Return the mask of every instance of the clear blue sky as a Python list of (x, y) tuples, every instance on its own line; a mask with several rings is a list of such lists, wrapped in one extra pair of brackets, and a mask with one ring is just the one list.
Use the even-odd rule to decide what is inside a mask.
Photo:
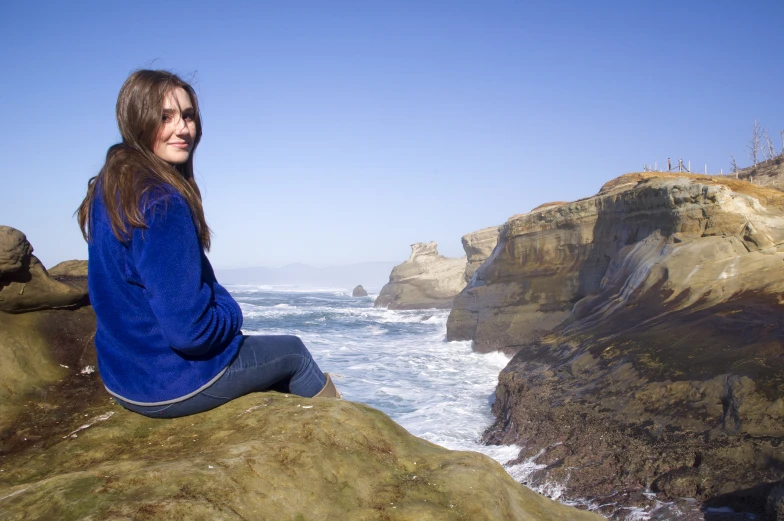
[(697, 170), (728, 171), (730, 151), (743, 167), (750, 162), (744, 150), (755, 118), (770, 131), (779, 150), (784, 122), (783, 1), (603, 1), (599, 2), (449, 1), (367, 1), (155, 2), (0, 2), (0, 223), (24, 230), (45, 265), (87, 256), (73, 213), (84, 196), (87, 180), (100, 169), (106, 149), (120, 138), (113, 115), (117, 91), (134, 68), (166, 68), (194, 80), (203, 113), (204, 137), (196, 155), (197, 177), (203, 192), (207, 218), (215, 233), (210, 257), (215, 267), (278, 266), (294, 261), (320, 265), (405, 260), (412, 242), (436, 240), (442, 254), (461, 256), (460, 236), (552, 200), (571, 200), (595, 194), (604, 182), (658, 160), (684, 158)]

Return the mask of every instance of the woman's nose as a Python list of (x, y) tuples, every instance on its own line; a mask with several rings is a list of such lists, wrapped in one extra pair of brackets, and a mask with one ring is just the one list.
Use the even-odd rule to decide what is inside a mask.
[(185, 135), (190, 134), (190, 127), (186, 118), (181, 116), (178, 120), (175, 127), (175, 132), (179, 135)]

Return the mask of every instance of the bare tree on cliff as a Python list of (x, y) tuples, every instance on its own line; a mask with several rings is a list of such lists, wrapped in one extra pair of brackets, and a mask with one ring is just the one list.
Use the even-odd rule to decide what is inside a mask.
[(782, 145), (781, 154), (784, 154), (784, 130), (781, 130), (780, 132), (782, 143)]
[(738, 177), (738, 171), (739, 169), (736, 161), (734, 157), (730, 152), (729, 155), (731, 159), (731, 164), (732, 170), (735, 174), (736, 180)]
[(762, 130), (760, 126), (758, 121), (755, 119), (754, 121), (752, 138), (746, 148), (748, 149), (750, 160), (751, 158), (755, 167), (758, 162), (758, 156), (761, 149)]
[(772, 159), (778, 155), (776, 152), (775, 147), (772, 141), (769, 136), (767, 129), (763, 129), (763, 136), (765, 143), (764, 142), (763, 155), (766, 160)]

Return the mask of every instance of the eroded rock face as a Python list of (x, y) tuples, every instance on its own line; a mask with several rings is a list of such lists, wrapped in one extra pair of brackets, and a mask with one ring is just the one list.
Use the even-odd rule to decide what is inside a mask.
[(467, 234), (462, 237), (462, 242), (463, 248), (466, 253), (467, 261), (464, 278), (467, 284), (470, 283), (475, 272), (491, 254), (497, 243), (499, 232), (499, 226), (493, 226)]
[(451, 451), (414, 437), (377, 410), (355, 403), (330, 399), (308, 399), (274, 393), (255, 393), (203, 414), (171, 420), (150, 419), (122, 409), (104, 391), (97, 373), (90, 334), (96, 325), (90, 307), (72, 311), (62, 310), (0, 315), (0, 394), (0, 475), (0, 506), (3, 520), (44, 519), (72, 520), (145, 519), (269, 519), (510, 520), (593, 520), (599, 517), (555, 503), (517, 484), (495, 461), (476, 453)]
[(0, 312), (17, 313), (36, 310), (80, 307), (88, 303), (88, 296), (86, 284), (65, 284), (51, 278), (42, 264), (32, 253), (33, 249), (22, 232), (6, 226), (0, 226)]
[(0, 226), (0, 277), (19, 271), (28, 261), (33, 251), (33, 249), (23, 233), (13, 228), (6, 226)]
[(389, 282), (381, 290), (375, 302), (375, 307), (387, 307), (391, 309), (419, 309), (434, 308), (447, 309), (451, 307), (453, 299), (466, 285), (465, 278), (466, 258), (449, 258), (438, 254), (436, 242), (412, 244), (411, 258), (392, 269)]
[(513, 352), (551, 330), (571, 315), (575, 303), (589, 296), (576, 310), (578, 317), (590, 303), (610, 298), (616, 307), (644, 282), (643, 291), (660, 281), (680, 296), (688, 288), (686, 307), (710, 292), (712, 301), (767, 284), (782, 263), (776, 248), (784, 236), (780, 192), (753, 187), (743, 182), (707, 176), (639, 175), (624, 176), (606, 185), (596, 197), (550, 207), (512, 218), (503, 226), (494, 257), (478, 270), (475, 281), (457, 297), (448, 324), (449, 340), (474, 340), (477, 351), (501, 350)]
[(473, 339), (477, 350), (499, 349), (517, 353), (499, 377), (494, 410), (498, 421), (486, 433), (487, 442), (522, 444), (521, 459), (538, 455), (537, 462), (546, 466), (529, 477), (534, 484), (550, 481), (565, 483), (567, 497), (596, 497), (611, 493), (613, 500), (635, 504), (649, 487), (663, 498), (689, 497), (731, 505), (742, 496), (743, 507), (763, 511), (771, 483), (784, 479), (784, 232), (784, 193), (725, 178), (660, 174), (631, 174), (607, 183), (596, 197), (542, 209), (509, 220), (502, 228), (499, 245), (456, 301), (448, 323), (450, 339)]
[(358, 285), (353, 289), (352, 294), (353, 297), (364, 297), (368, 296), (368, 292), (364, 289), (362, 285)]

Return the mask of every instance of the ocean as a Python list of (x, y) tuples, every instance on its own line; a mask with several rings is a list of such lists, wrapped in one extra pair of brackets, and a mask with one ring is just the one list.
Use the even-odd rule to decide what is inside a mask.
[(480, 354), (472, 352), (470, 342), (445, 342), (448, 310), (396, 311), (372, 307), (376, 295), (353, 298), (349, 292), (338, 289), (302, 290), (263, 286), (227, 285), (228, 289), (239, 303), (244, 315), (243, 331), (247, 334), (294, 334), (302, 339), (323, 371), (331, 373), (345, 399), (364, 403), (384, 412), (414, 435), (450, 449), (482, 452), (503, 463), (517, 456), (520, 447), (485, 446), (480, 443), (481, 434), (492, 421), (491, 407), (498, 375), (510, 358), (500, 353)]

